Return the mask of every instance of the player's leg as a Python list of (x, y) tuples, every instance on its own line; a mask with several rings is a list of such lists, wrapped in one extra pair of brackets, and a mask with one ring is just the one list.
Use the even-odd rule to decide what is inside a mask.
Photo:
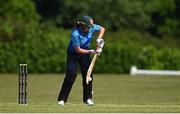
[(91, 61), (90, 54), (85, 54), (79, 57), (79, 62), (82, 75), (83, 80), (82, 85), (83, 83), (83, 101), (86, 102), (87, 102), (87, 101), (89, 98), (92, 99), (92, 82), (91, 80), (89, 84), (86, 83), (86, 77), (87, 71), (89, 67)]
[(78, 59), (77, 55), (73, 54), (68, 54), (67, 59), (67, 68), (66, 75), (65, 77), (62, 85), (61, 88), (58, 98), (58, 101), (62, 101), (66, 102), (67, 100), (72, 87), (77, 76), (77, 70), (76, 72), (77, 68), (77, 63)]

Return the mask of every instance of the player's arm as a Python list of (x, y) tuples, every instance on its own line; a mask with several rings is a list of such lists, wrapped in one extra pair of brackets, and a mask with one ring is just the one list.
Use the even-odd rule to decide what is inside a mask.
[[(104, 45), (104, 42), (103, 37), (105, 32), (105, 28), (101, 26), (97, 25), (95, 27), (96, 32), (97, 31), (99, 31), (99, 33), (98, 37), (96, 41), (97, 42), (97, 46), (96, 51), (100, 53), (101, 53)], [(100, 55), (100, 54), (99, 53), (99, 55)]]
[(76, 53), (83, 54), (94, 53), (92, 54), (98, 53), (94, 50), (90, 50), (92, 49), (88, 50), (80, 48), (80, 46), (75, 46), (75, 49)]
[(103, 27), (101, 27), (99, 31), (98, 39), (99, 38), (103, 38), (105, 32), (105, 28)]
[(73, 46), (76, 52), (76, 53), (81, 54), (85, 54), (90, 53), (90, 51), (85, 49), (83, 49), (80, 47), (80, 43), (77, 33), (76, 32), (72, 34), (72, 38)]
[(76, 53), (83, 54), (91, 53), (88, 51), (90, 50), (83, 49), (79, 47), (81, 46), (75, 46), (75, 49)]
[(81, 54), (86, 54), (91, 53), (95, 54), (97, 52), (94, 50), (82, 49), (80, 46), (80, 42), (77, 34), (75, 33), (72, 34), (72, 39), (74, 50), (75, 48), (76, 53)]
[(105, 28), (97, 24), (94, 24), (93, 30), (95, 31), (93, 32), (99, 32), (98, 38), (103, 38), (105, 32)]

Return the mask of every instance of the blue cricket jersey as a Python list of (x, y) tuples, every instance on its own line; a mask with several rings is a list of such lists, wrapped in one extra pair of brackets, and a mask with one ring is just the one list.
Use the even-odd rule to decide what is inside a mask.
[(93, 32), (100, 31), (101, 27), (100, 25), (94, 24), (93, 23), (93, 27), (89, 29), (89, 31), (86, 35), (82, 35), (80, 30), (81, 29), (77, 28), (76, 29), (72, 31), (71, 35), (71, 39), (69, 43), (68, 50), (68, 52), (72, 53), (76, 53), (75, 48), (76, 47), (78, 46), (83, 49), (89, 49), (90, 45), (90, 43), (92, 39)]

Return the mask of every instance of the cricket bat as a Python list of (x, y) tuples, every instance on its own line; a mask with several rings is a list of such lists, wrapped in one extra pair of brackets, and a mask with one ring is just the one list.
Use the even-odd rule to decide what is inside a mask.
[(95, 63), (98, 55), (96, 54), (95, 54), (88, 69), (86, 77), (86, 82), (88, 85), (90, 80), (91, 82), (92, 78), (90, 77)]

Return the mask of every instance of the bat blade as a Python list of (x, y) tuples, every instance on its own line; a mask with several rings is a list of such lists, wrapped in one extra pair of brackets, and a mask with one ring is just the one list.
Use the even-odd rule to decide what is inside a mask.
[(92, 80), (90, 76), (91, 76), (92, 71), (94, 67), (95, 61), (96, 63), (97, 55), (98, 54), (95, 54), (88, 69), (86, 77), (86, 82), (88, 85), (90, 80), (91, 81)]

